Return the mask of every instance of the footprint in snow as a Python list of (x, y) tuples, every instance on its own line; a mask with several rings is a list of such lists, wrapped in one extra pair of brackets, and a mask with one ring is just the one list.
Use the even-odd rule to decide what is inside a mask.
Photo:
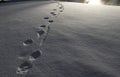
[(45, 28), (46, 26), (47, 25), (42, 25), (39, 27)]
[(49, 19), (49, 17), (44, 17), (44, 19)]
[(61, 12), (63, 12), (63, 10), (58, 11)]
[(28, 39), (24, 41), (23, 44), (25, 46), (27, 46), (33, 43), (33, 40), (32, 39)]
[(31, 55), (30, 53), (29, 60), (31, 62), (33, 62), (34, 61), (42, 55), (42, 51), (41, 50), (38, 50), (34, 51)]
[(52, 20), (47, 21), (50, 23), (51, 23), (55, 22)]
[(22, 75), (27, 73), (32, 67), (32, 63), (29, 61), (24, 61), (23, 63), (19, 65), (16, 71), (16, 73)]
[(55, 16), (57, 14), (54, 12), (50, 12), (51, 15)]
[(53, 9), (53, 11), (57, 11), (57, 9)]
[(45, 32), (42, 28), (41, 30), (37, 31), (36, 30), (38, 38), (44, 34), (45, 34)]
[(63, 9), (62, 5), (60, 8), (59, 6), (59, 9)]

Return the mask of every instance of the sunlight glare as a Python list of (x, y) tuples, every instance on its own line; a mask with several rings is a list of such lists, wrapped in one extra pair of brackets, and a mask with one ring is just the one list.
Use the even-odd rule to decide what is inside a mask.
[(101, 0), (88, 0), (88, 4), (99, 5), (101, 5), (101, 3), (102, 5)]

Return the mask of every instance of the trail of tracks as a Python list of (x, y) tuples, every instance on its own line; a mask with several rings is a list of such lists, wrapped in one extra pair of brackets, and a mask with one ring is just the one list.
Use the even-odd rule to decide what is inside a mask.
[[(23, 60), (23, 61), (18, 67), (16, 71), (16, 74), (18, 74), (18, 76), (25, 76), (30, 70), (33, 66), (34, 65), (34, 61), (38, 59), (40, 56), (41, 58), (42, 53), (41, 48), (43, 45), (45, 41), (46, 40), (50, 30), (50, 25), (56, 20), (51, 19), (51, 17), (45, 16), (44, 19), (46, 22), (46, 24), (42, 24), (39, 26), (37, 31), (36, 32), (37, 38), (39, 42), (39, 47), (38, 45), (39, 48), (32, 52), (29, 56), (25, 56), (23, 57), (19, 56), (18, 58)], [(56, 2), (57, 5), (55, 9), (54, 7), (53, 9), (50, 13), (52, 17), (57, 18), (60, 14), (61, 13), (64, 11), (64, 7), (60, 2)], [(36, 40), (31, 39), (33, 38), (29, 38), (24, 41), (23, 42), (23, 46), (26, 47), (32, 45)]]

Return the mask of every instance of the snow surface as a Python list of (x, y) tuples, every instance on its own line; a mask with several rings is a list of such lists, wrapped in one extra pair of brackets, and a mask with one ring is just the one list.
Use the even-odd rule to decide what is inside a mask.
[[(27, 77), (120, 77), (120, 7), (116, 6), (102, 6), (104, 5), (99, 6), (83, 4), (79, 3), (65, 2), (61, 2), (64, 6), (64, 11), (57, 18), (53, 17), (50, 13), (52, 10), (57, 8), (55, 2), (43, 1), (34, 1), (36, 2), (30, 1), (32, 2), (17, 2), (16, 4), (12, 3), (3, 5), (3, 3), (0, 7), (0, 77), (18, 77), (15, 72), (18, 66), (18, 65), (23, 61), (18, 58), (23, 52), (23, 55), (28, 55), (35, 50), (39, 48), (39, 42), (37, 36), (36, 31), (40, 25), (46, 24), (50, 24), (43, 18), (46, 16), (51, 17), (49, 18), (54, 20), (54, 21), (50, 26), (50, 31), (48, 35), (46, 40), (41, 48), (42, 52), (42, 56), (35, 62), (33, 67), (26, 76)], [(23, 46), (23, 41), (30, 38), (34, 40), (33, 44), (27, 47)]]

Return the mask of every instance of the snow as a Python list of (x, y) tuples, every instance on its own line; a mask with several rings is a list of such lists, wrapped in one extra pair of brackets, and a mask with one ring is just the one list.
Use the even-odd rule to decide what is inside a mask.
[[(120, 9), (118, 6), (90, 5), (78, 3), (66, 2), (61, 2), (64, 6), (64, 11), (57, 17), (52, 16), (50, 13), (53, 9), (58, 9), (55, 2), (43, 1), (32, 1), (30, 2), (19, 2), (16, 4), (2, 5), (0, 9), (0, 76), (3, 77), (19, 77), (15, 72), (17, 68), (23, 61), (18, 58), (19, 57), (21, 53), (25, 53), (27, 55), (39, 48), (39, 44), (36, 31), (37, 31), (39, 26), (44, 25), (48, 25), (50, 24), (50, 30), (46, 39), (42, 47), (40, 47), (42, 51), (42, 56), (38, 59), (34, 63), (33, 67), (26, 76), (27, 77), (119, 77), (120, 75), (120, 22), (119, 24), (120, 18)], [(32, 45), (28, 46), (23, 46), (23, 41), (27, 40), (25, 39), (32, 39), (34, 40)], [(47, 16), (54, 20), (55, 21), (51, 24), (46, 20), (43, 18)]]

